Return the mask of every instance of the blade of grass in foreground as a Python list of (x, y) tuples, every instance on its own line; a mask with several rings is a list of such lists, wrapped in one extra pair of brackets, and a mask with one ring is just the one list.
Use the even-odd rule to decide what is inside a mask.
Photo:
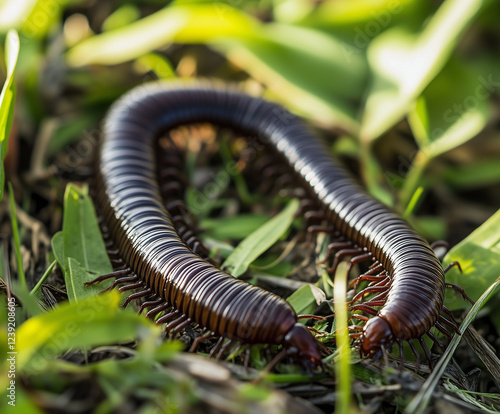
[(334, 286), (335, 321), (337, 334), (336, 339), (339, 355), (335, 365), (336, 387), (336, 391), (337, 397), (336, 401), (335, 412), (342, 414), (352, 413), (356, 411), (351, 402), (351, 384), (352, 380), (351, 365), (351, 355), (347, 316), (347, 304), (346, 302), (347, 292), (348, 262), (343, 261), (339, 265), (335, 273)]
[[(422, 387), (404, 411), (405, 414), (423, 414), (431, 399), (432, 394), (439, 380), (443, 374), (445, 369), (452, 357), (455, 350), (461, 339), (461, 335), (455, 334), (445, 352), (440, 359), (437, 365), (431, 374), (424, 383)], [(487, 289), (474, 305), (463, 321), (460, 327), (460, 332), (463, 334), (467, 328), (472, 322), (481, 308), (497, 291), (500, 287), (500, 277), (498, 277), (494, 283)]]
[(9, 193), (10, 209), (12, 230), (14, 241), (14, 246), (17, 263), (18, 278), (22, 286), (25, 288), (27, 287), (23, 267), (21, 252), (21, 246), (18, 227), (15, 202), (14, 198), (14, 194), (11, 183), (8, 183)]

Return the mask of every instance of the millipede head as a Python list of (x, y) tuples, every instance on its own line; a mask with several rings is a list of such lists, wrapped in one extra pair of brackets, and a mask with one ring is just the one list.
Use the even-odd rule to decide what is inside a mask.
[(377, 359), (380, 357), (383, 348), (388, 349), (393, 343), (395, 339), (390, 326), (386, 320), (379, 316), (375, 316), (367, 321), (363, 329), (360, 344), (360, 352), (361, 356), (367, 356), (373, 359)]
[(318, 367), (322, 367), (322, 359), (319, 344), (306, 327), (302, 324), (296, 323), (286, 335), (283, 342), (283, 346), (287, 351), (287, 355), (294, 357), (302, 364), (306, 371), (311, 372)]

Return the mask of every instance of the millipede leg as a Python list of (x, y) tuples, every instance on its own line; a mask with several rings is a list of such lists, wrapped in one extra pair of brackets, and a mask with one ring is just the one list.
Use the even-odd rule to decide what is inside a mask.
[(445, 268), (443, 272), (446, 274), (449, 271), (454, 267), (457, 267), (460, 273), (462, 273), (462, 269), (460, 263), (457, 261), (453, 261), (455, 262), (452, 262)]
[(359, 310), (372, 315), (375, 316), (378, 314), (378, 311), (370, 306), (365, 304), (359, 304), (351, 306), (348, 307), (348, 311), (351, 312)]
[(363, 297), (373, 293), (381, 292), (385, 293), (388, 289), (388, 287), (386, 286), (371, 286), (373, 287), (368, 287), (357, 293), (349, 302), (349, 304), (351, 304), (358, 301), (363, 298)]
[(424, 352), (430, 369), (432, 370), (433, 366), (431, 358), (431, 355), (429, 350), (422, 337), (421, 336), (418, 340)]
[(357, 319), (366, 322), (370, 319), (369, 318), (365, 316), (358, 314), (354, 314), (350, 316), (349, 315), (348, 322), (352, 319)]
[(439, 317), (437, 321), (436, 321), (434, 326), (442, 333), (446, 335), (449, 338), (447, 339), (452, 339), (452, 335), (448, 332), (444, 326), (439, 322), (440, 318)]
[(443, 316), (439, 314), (438, 321), (446, 325), (452, 329), (455, 330), (453, 331), (459, 335), (461, 335), (461, 333), (458, 328), (456, 324), (450, 321)]
[(171, 312), (162, 316), (155, 321), (155, 323), (159, 325), (169, 321), (181, 315), (181, 313), (179, 310), (175, 310)]
[(209, 354), (209, 358), (213, 358), (213, 357), (222, 345), (225, 338), (221, 336), (216, 343)]
[(250, 362), (251, 350), (250, 346), (248, 346), (245, 351), (244, 366), (245, 369), (248, 374), (249, 362)]
[(84, 284), (85, 286), (89, 286), (103, 281), (112, 278), (116, 278), (120, 276), (123, 276), (128, 275), (132, 273), (132, 269), (128, 268), (126, 268), (126, 269), (114, 271), (110, 273), (103, 275), (102, 275), (91, 281)]
[(164, 299), (160, 297), (157, 297), (159, 298), (153, 300), (147, 301), (142, 303), (140, 308), (138, 312), (140, 315), (143, 311), (143, 310), (149, 307), (156, 306), (162, 304), (164, 301)]
[(118, 289), (119, 292), (123, 292), (136, 289), (144, 286), (144, 282), (143, 281), (139, 281), (139, 282), (132, 284), (121, 286)]
[(327, 268), (328, 273), (334, 273), (336, 270), (341, 260), (345, 257), (359, 255), (360, 250), (358, 249), (360, 248), (353, 248), (351, 249), (346, 249), (340, 250), (335, 254), (334, 259), (332, 266), (328, 269)]
[(148, 311), (146, 315), (147, 318), (153, 320), (156, 315), (161, 312), (169, 309), (170, 307), (170, 305), (166, 302)]
[(466, 294), (463, 288), (455, 284), (450, 283), (446, 282), (445, 286), (447, 287), (445, 288), (450, 288), (454, 290), (454, 291), (462, 296), (464, 300), (466, 300), (472, 304), (474, 304), (474, 301), (466, 295)]
[[(105, 289), (100, 293), (103, 293), (109, 291), (110, 291), (116, 287), (117, 286), (124, 283), (131, 283), (136, 281), (139, 279), (137, 275), (135, 274), (134, 274), (131, 276), (119, 278), (114, 281), (112, 285)], [(140, 286), (139, 284), (138, 288)]]
[(438, 347), (444, 352), (445, 350), (445, 348), (441, 341), (430, 331), (428, 331), (427, 334)]
[(414, 345), (411, 339), (407, 341), (416, 359), (415, 366), (415, 368), (418, 372), (420, 365), (420, 355)]
[(167, 327), (169, 334), (172, 338), (175, 338), (175, 336), (192, 322), (190, 318), (189, 318), (185, 315), (184, 315), (180, 318), (179, 318), (171, 323)]
[[(190, 349), (189, 348), (189, 352), (194, 352), (199, 344), (204, 341), (209, 339), (215, 336), (213, 332), (212, 331), (208, 331), (195, 339)], [(206, 327), (205, 330), (206, 332)]]
[(230, 339), (223, 345), (217, 354), (215, 359), (218, 360), (220, 360), (224, 354), (234, 343), (235, 342), (231, 339)]
[(145, 290), (134, 293), (128, 296), (122, 305), (123, 309), (124, 308), (133, 300), (135, 300), (148, 295), (152, 292), (151, 288), (150, 288), (145, 289)]

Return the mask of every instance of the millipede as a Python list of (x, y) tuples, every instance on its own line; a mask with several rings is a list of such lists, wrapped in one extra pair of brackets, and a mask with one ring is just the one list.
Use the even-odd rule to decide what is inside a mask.
[[(298, 317), (292, 307), (281, 297), (234, 277), (215, 266), (207, 257), (205, 249), (183, 218), (184, 203), (176, 199), (185, 185), (181, 177), (182, 158), (174, 149), (159, 161), (158, 138), (179, 126), (205, 122), (239, 132), (263, 145), (287, 167), (307, 195), (308, 217), (320, 218), (335, 235), (335, 241), (329, 245), (330, 256), (335, 250), (333, 271), (340, 260), (350, 258), (351, 264), (371, 260), (370, 268), (351, 282), (355, 289), (362, 283), (364, 287), (351, 298), (349, 309), (362, 325), (352, 327), (351, 336), (358, 342), (362, 356), (376, 359), (394, 344), (398, 344), (402, 353), (402, 343), (408, 342), (415, 355), (420, 357), (412, 341), (419, 342), (430, 364), (429, 350), (422, 339), (426, 334), (443, 350), (443, 345), (431, 331), (433, 327), (450, 337), (447, 327), (457, 332), (451, 313), (443, 304), (446, 285), (442, 265), (431, 246), (401, 218), (367, 194), (351, 175), (331, 157), (328, 150), (299, 117), (293, 115), (277, 104), (245, 94), (233, 86), (212, 82), (152, 82), (138, 87), (121, 97), (113, 106), (104, 121), (102, 142), (96, 164), (95, 202), (110, 240), (110, 257), (123, 266), (112, 273), (98, 277), (93, 283), (110, 278), (116, 278), (110, 288), (118, 287), (120, 291), (137, 290), (125, 300), (125, 305), (134, 299), (145, 298), (139, 311), (148, 310), (147, 316), (166, 324), (166, 332), (174, 336), (191, 324), (202, 330), (190, 348), (195, 349), (202, 340), (218, 338), (210, 353), (218, 358), (235, 345), (282, 345), (281, 355), (291, 356), (309, 370), (322, 366), (323, 347), (303, 324), (298, 323)], [(309, 232), (326, 230), (323, 226), (309, 224)]]

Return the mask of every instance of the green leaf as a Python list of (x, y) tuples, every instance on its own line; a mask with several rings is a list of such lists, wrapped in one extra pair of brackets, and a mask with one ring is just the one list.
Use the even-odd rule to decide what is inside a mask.
[(117, 64), (140, 57), (171, 42), (192, 43), (203, 43), (222, 36), (230, 36), (241, 37), (252, 36), (257, 29), (257, 22), (236, 9), (222, 3), (200, 4), (170, 5), (159, 11), (124, 27), (101, 34), (87, 39), (70, 49), (67, 55), (68, 63), (73, 66), (81, 66), (91, 64)]
[(453, 185), (462, 188), (475, 188), (482, 186), (497, 184), (500, 180), (500, 159), (490, 158), (486, 159), (475, 160), (469, 164), (454, 166), (447, 166), (447, 167), (443, 174), (443, 180)]
[(163, 56), (159, 54), (155, 53), (150, 53), (138, 58), (136, 61), (136, 65), (140, 67), (143, 72), (152, 71), (160, 79), (170, 79), (176, 77), (175, 71), (170, 62)]
[(159, 334), (160, 327), (156, 328), (145, 318), (135, 313), (122, 310), (119, 305), (120, 301), (120, 296), (117, 292), (113, 291), (106, 294), (83, 299), (76, 303), (65, 302), (51, 311), (27, 320), (17, 331), (17, 368), (21, 371), (41, 371), (45, 369), (49, 360), (72, 348), (79, 348), (121, 342), (128, 342), (135, 339), (145, 327), (151, 330), (156, 329)]
[(277, 241), (289, 228), (299, 207), (299, 201), (295, 199), (288, 204), (284, 210), (271, 219), (264, 225), (252, 233), (240, 243), (225, 261), (222, 267), (227, 267), (232, 275), (237, 277), (243, 274), (251, 263)]
[[(446, 280), (451, 283), (461, 286), (469, 297), (474, 300), (478, 298), (493, 284), (500, 273), (500, 209), (477, 229), (473, 232), (465, 239), (449, 251), (444, 260), (444, 267), (458, 260), (463, 271), (462, 275), (455, 267), (446, 274)], [(468, 306), (468, 302), (466, 302), (457, 294), (451, 292), (447, 295), (445, 305), (451, 309), (460, 309)]]
[(304, 285), (298, 289), (287, 298), (287, 301), (293, 308), (298, 315), (312, 314), (319, 304), (327, 299), (323, 291), (313, 285)]
[(491, 96), (495, 86), (490, 83), (485, 77), (469, 70), (466, 65), (452, 59), (443, 70), (429, 85), (423, 93), (416, 106), (410, 111), (409, 118), (410, 125), (422, 151), (426, 152), (429, 158), (434, 158), (461, 145), (477, 135), (485, 126), (490, 115), (490, 108), (488, 101)]
[(266, 223), (270, 218), (268, 214), (241, 214), (236, 216), (231, 216), (215, 219), (210, 218), (204, 219), (200, 222), (200, 226), (203, 230), (205, 236), (221, 240), (227, 239), (240, 240), (249, 235), (252, 231)]
[(62, 231), (58, 231), (60, 232), (55, 233), (53, 237), (52, 236), (51, 245), (53, 254), (58, 263), (61, 268), (65, 268), (64, 257), (63, 249), (64, 241), (64, 236)]
[(367, 99), (361, 127), (361, 138), (366, 141), (373, 141), (397, 122), (409, 111), (413, 103), (429, 83), (443, 68), (462, 34), (472, 21), (484, 4), (484, 0), (446, 0), (428, 22), (420, 34), (416, 35), (402, 28), (393, 28), (383, 33), (372, 42), (368, 49), (368, 60), (373, 72), (373, 81)]
[(15, 94), (14, 74), (19, 54), (20, 45), (19, 38), (15, 30), (10, 30), (7, 35), (5, 46), (6, 78), (0, 96), (0, 180), (0, 201), (2, 200), (5, 183), (5, 176), (3, 162), (6, 156), (8, 147), (8, 139), (12, 123), (14, 110)]
[[(69, 184), (66, 189), (64, 201), (63, 238), (63, 268), (65, 280), (68, 291), (68, 297), (70, 301), (77, 301), (86, 296), (91, 296), (95, 295), (106, 287), (105, 283), (84, 288), (84, 283), (93, 280), (98, 276), (112, 272), (112, 267), (109, 260), (96, 217), (92, 202), (86, 191), (80, 189), (73, 184)], [(56, 246), (59, 250), (59, 238), (55, 238)], [(58, 257), (60, 250), (54, 254)]]

